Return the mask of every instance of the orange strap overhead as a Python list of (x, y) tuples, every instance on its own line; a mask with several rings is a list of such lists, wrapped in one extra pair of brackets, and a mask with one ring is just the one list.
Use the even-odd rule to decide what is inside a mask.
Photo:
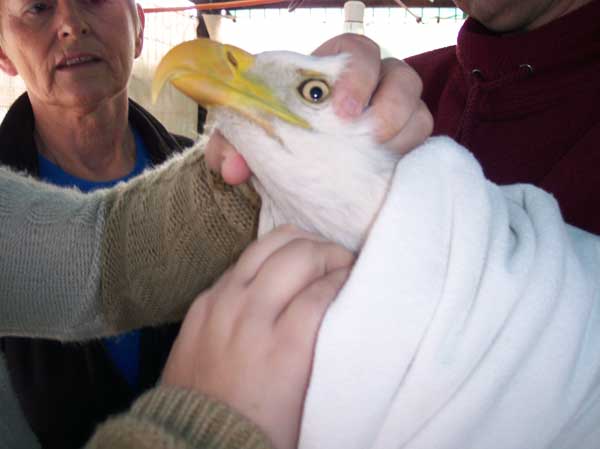
[(216, 3), (209, 3), (194, 5), (178, 7), (147, 8), (144, 8), (144, 13), (151, 13), (174, 12), (189, 10), (204, 10), (227, 9), (232, 9), (264, 5), (276, 3), (282, 3), (282, 0), (238, 0), (236, 1), (224, 1)]

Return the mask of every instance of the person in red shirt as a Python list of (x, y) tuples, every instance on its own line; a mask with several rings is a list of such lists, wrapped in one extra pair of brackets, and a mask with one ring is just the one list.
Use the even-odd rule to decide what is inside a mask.
[(600, 161), (600, 53), (600, 0), (455, 0), (456, 5), (470, 15), (459, 33), (457, 45), (436, 50), (406, 59), (423, 80), (423, 98), (434, 117), (434, 135), (449, 135), (470, 150), (480, 162), (488, 179), (499, 184), (528, 183), (538, 186), (556, 197), (566, 222), (596, 234), (600, 234), (600, 212), (594, 194), (600, 191), (600, 177), (597, 172)]

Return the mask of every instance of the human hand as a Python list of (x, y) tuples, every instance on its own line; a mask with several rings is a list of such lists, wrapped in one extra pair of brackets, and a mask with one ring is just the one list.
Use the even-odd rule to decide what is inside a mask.
[(348, 68), (336, 83), (332, 96), (334, 108), (339, 117), (349, 120), (354, 120), (365, 114), (371, 118), (375, 124), (375, 135), (377, 142), (400, 154), (406, 153), (424, 141), (432, 133), (433, 119), (427, 107), (421, 99), (422, 81), (415, 71), (404, 62), (393, 58), (380, 59), (380, 48), (375, 42), (363, 36), (355, 34), (343, 34), (327, 41), (312, 53), (317, 56), (323, 56), (344, 53), (351, 54)]
[(252, 245), (244, 252), (235, 266), (223, 275), (213, 287), (199, 296), (190, 309), (183, 323), (164, 370), (162, 383), (196, 390), (228, 404), (262, 428), (278, 449), (296, 448), (304, 399), (312, 364), (313, 352), (317, 334), (323, 315), (347, 278), (354, 256), (344, 248), (292, 227), (285, 226), (276, 229)]
[[(326, 42), (314, 51), (313, 55), (322, 56), (343, 53), (350, 54), (349, 68), (335, 84), (332, 99), (335, 110), (339, 117), (345, 120), (354, 120), (364, 115), (373, 121), (376, 140), (391, 150), (401, 154), (406, 153), (420, 144), (430, 135), (433, 127), (433, 119), (425, 103), (421, 100), (422, 82), (414, 70), (404, 62), (393, 58), (380, 59), (380, 50), (376, 43), (363, 36), (352, 34), (343, 34)], [(213, 171), (219, 172), (227, 183), (234, 185), (247, 181), (251, 173), (242, 156), (218, 133), (214, 133), (209, 140), (206, 149), (206, 162)]]

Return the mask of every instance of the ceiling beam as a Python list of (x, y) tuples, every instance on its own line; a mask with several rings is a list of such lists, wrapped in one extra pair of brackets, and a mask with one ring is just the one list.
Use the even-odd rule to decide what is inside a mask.
[[(454, 7), (455, 5), (452, 0), (436, 0), (433, 2), (429, 0), (402, 0), (404, 4), (410, 7)], [(345, 0), (303, 0), (300, 6), (302, 8), (322, 8), (326, 7), (339, 8), (343, 7)], [(368, 7), (398, 7), (399, 5), (393, 0), (362, 0), (366, 5)], [(288, 0), (276, 3), (266, 4), (268, 5), (253, 7), (256, 8), (288, 8), (290, 1)], [(217, 0), (192, 0), (195, 4), (210, 3), (215, 3)], [(220, 2), (228, 0), (218, 0)]]

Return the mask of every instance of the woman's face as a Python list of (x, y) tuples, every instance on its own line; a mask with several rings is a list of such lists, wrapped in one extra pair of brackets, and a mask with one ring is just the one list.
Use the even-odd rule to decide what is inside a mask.
[(72, 107), (91, 107), (126, 90), (134, 60), (141, 53), (143, 38), (143, 13), (138, 9), (137, 13), (129, 0), (0, 0), (1, 41), (0, 68), (10, 75), (18, 74), (24, 79), (30, 99), (48, 105)]

